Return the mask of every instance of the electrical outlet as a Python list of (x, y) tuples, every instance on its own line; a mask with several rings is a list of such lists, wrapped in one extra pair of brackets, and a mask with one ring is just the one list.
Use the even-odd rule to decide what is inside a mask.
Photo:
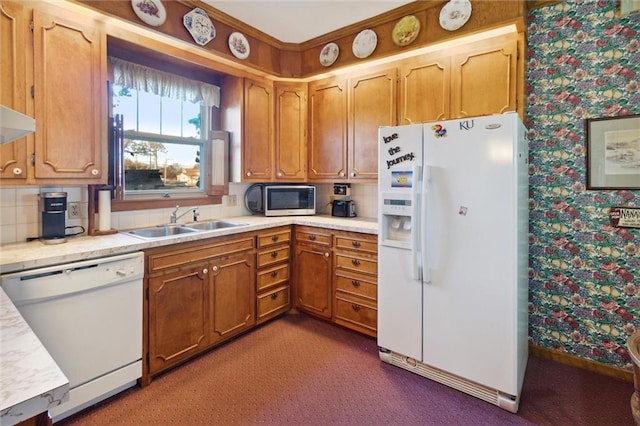
[(237, 195), (228, 195), (227, 198), (227, 205), (230, 206), (236, 206), (237, 204)]
[(81, 219), (80, 202), (69, 202), (67, 204), (68, 218), (71, 219)]

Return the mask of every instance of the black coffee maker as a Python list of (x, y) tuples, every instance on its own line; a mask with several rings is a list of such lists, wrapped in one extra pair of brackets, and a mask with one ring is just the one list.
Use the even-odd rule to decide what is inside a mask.
[(66, 242), (65, 233), (65, 213), (67, 209), (67, 192), (49, 192), (40, 194), (41, 214), (41, 241), (46, 244), (57, 244)]

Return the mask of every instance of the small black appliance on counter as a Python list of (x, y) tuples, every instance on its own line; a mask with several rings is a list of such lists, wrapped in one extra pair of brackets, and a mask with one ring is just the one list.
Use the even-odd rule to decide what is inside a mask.
[(67, 192), (49, 192), (47, 193), (42, 193), (40, 197), (41, 211), (41, 241), (46, 244), (57, 244), (66, 242), (65, 233), (65, 213), (67, 209)]
[(351, 200), (334, 200), (332, 203), (332, 216), (337, 217), (355, 217), (356, 215), (355, 206), (355, 202)]

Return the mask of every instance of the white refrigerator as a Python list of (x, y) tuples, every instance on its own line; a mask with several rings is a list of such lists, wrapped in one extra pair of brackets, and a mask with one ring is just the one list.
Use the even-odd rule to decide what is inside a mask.
[(379, 129), (379, 167), (378, 344), (382, 360), (472, 395), (512, 412), (517, 412), (528, 355), (528, 150), (524, 127), (516, 113), (485, 116)]

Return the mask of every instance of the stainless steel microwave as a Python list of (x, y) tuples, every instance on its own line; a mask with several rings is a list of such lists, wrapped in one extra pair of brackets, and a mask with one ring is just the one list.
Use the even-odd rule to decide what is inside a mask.
[(264, 216), (313, 215), (316, 213), (316, 187), (311, 185), (264, 185)]

